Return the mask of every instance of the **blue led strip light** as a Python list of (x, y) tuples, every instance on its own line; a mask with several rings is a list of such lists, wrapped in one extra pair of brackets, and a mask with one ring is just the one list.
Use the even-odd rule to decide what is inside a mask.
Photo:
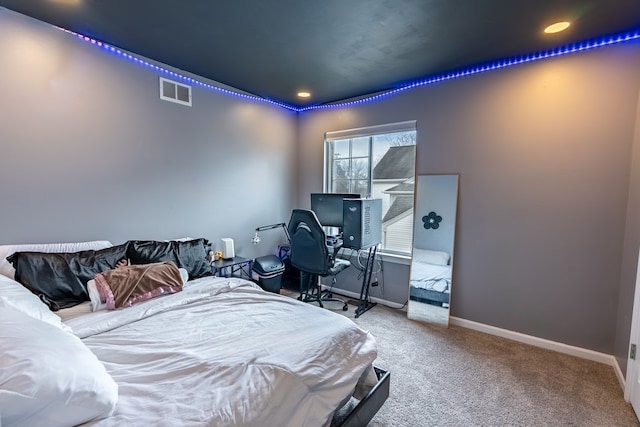
[(435, 75), (422, 80), (404, 84), (394, 89), (370, 96), (366, 96), (357, 100), (319, 105), (313, 105), (305, 107), (297, 107), (269, 99), (253, 95), (248, 95), (211, 85), (147, 62), (110, 45), (80, 34), (58, 27), (61, 30), (108, 51), (152, 69), (201, 87), (254, 101), (269, 103), (293, 111), (300, 112), (318, 109), (325, 109), (347, 107), (375, 101), (391, 96), (409, 89), (433, 84), (462, 77), (544, 59), (640, 39), (640, 29), (601, 37), (563, 46), (555, 49), (498, 60), (457, 70), (452, 72)]
[(69, 30), (60, 27), (56, 27), (65, 32), (73, 35), (85, 41), (95, 45), (103, 49), (111, 52), (142, 65), (186, 82), (208, 89), (232, 95), (254, 101), (269, 103), (281, 107), (294, 111), (298, 111), (298, 108), (279, 102), (253, 95), (248, 95), (222, 88), (206, 83), (197, 80), (169, 70), (162, 67), (158, 66), (136, 57), (115, 47), (108, 44)]
[(404, 84), (394, 89), (385, 92), (351, 101), (342, 102), (298, 108), (298, 112), (310, 110), (337, 108), (352, 106), (375, 101), (391, 96), (403, 91), (414, 88), (433, 84), (448, 80), (512, 66), (548, 58), (591, 49), (640, 39), (640, 30), (633, 31), (606, 36), (563, 46), (555, 49), (503, 59), (465, 68), (452, 72), (436, 75), (416, 82)]

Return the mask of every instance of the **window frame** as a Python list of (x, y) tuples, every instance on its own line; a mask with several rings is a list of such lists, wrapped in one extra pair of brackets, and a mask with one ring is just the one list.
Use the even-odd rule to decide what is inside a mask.
[[(348, 169), (350, 173), (353, 167), (354, 159), (365, 159), (368, 163), (367, 178), (355, 178), (351, 177), (339, 180), (350, 181), (349, 189), (342, 189), (337, 193), (356, 193), (357, 191), (352, 189), (351, 182), (358, 181), (368, 181), (368, 191), (365, 197), (371, 197), (372, 175), (373, 169), (372, 162), (373, 140), (374, 135), (369, 136), (360, 136), (353, 138), (346, 138), (325, 140), (324, 151), (323, 192), (332, 192), (330, 188), (336, 180), (332, 176), (336, 165), (335, 150), (330, 152), (329, 148), (332, 142), (349, 140), (349, 155), (346, 159), (350, 162)], [(353, 139), (366, 138), (368, 139), (367, 156), (353, 155)], [(327, 164), (331, 165), (327, 169)]]
[[(371, 197), (373, 191), (374, 137), (381, 135), (406, 132), (417, 132), (416, 120), (367, 127), (357, 128), (339, 131), (326, 132), (324, 136), (323, 165), (323, 192), (333, 192), (331, 186), (334, 181), (333, 176), (335, 165), (335, 150), (332, 149), (332, 142), (342, 140), (368, 137), (368, 153), (367, 157), (368, 165), (368, 191), (366, 197)], [(389, 259), (402, 261), (411, 258), (411, 249), (407, 252), (396, 251), (380, 248), (378, 252)], [(350, 167), (353, 158), (352, 155), (353, 149), (350, 141), (349, 152)], [(413, 223), (411, 226), (411, 240), (413, 235)], [(414, 204), (415, 202), (415, 186), (414, 188)]]

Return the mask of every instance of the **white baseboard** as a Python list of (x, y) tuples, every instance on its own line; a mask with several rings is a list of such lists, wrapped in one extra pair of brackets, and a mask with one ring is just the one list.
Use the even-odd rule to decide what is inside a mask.
[[(625, 378), (615, 356), (541, 338), (484, 324), (452, 316), (450, 318), (450, 324), (501, 337), (523, 343), (569, 355), (605, 364), (612, 367), (623, 392), (625, 389)], [(394, 302), (374, 297), (370, 297), (371, 301), (377, 303), (396, 309), (403, 308), (404, 304)], [(337, 288), (334, 288), (331, 292), (348, 297), (359, 299), (359, 293)], [(328, 289), (328, 286), (322, 285), (323, 289)]]
[(554, 351), (602, 363), (613, 367), (619, 380), (624, 384), (624, 379), (622, 373), (615, 357), (611, 355), (569, 345), (508, 330), (464, 319), (450, 316), (450, 324), (509, 339), (515, 341)]
[(624, 394), (626, 387), (626, 381), (624, 376), (618, 363), (617, 359), (613, 356), (613, 367), (615, 374), (622, 389)]

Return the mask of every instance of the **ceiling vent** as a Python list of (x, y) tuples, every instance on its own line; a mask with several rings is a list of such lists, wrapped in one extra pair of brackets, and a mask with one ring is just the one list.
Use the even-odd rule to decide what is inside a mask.
[(186, 85), (170, 80), (161, 77), (159, 78), (160, 88), (160, 97), (161, 99), (189, 106), (192, 106), (192, 95), (191, 86)]

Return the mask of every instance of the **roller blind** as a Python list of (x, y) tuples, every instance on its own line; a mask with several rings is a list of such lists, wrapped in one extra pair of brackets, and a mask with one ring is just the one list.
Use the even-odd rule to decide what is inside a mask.
[(326, 132), (325, 135), (325, 141), (333, 141), (354, 138), (384, 134), (413, 131), (416, 131), (416, 120), (408, 121), (374, 126), (350, 129), (346, 130)]

